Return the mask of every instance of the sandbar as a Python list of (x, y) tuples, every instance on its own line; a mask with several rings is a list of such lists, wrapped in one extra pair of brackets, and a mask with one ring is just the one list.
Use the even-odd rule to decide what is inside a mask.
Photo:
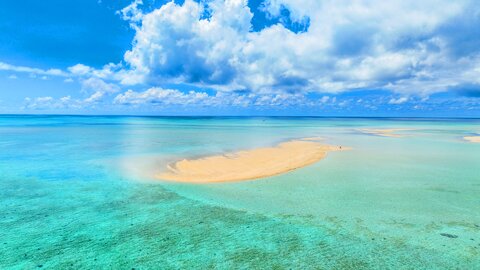
[(192, 183), (204, 183), (227, 182), (250, 180), (272, 176), (288, 172), (314, 163), (324, 158), (331, 151), (349, 150), (345, 147), (328, 145), (319, 143), (310, 139), (306, 140), (299, 139), (281, 143), (276, 146), (253, 149), (219, 155), (214, 155), (196, 159), (184, 159), (168, 165), (164, 172), (156, 175), (156, 178), (163, 180), (170, 181)]
[(480, 143), (480, 135), (478, 136), (467, 136), (463, 137), (464, 139), (464, 140), (474, 143)]
[(412, 129), (359, 129), (359, 131), (363, 133), (368, 134), (385, 137), (393, 137), (398, 138), (403, 137), (406, 135), (396, 134), (396, 132), (401, 131), (407, 131)]

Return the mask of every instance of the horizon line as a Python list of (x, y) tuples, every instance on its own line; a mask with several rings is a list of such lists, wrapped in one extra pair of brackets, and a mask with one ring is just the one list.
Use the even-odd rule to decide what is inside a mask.
[(38, 114), (28, 113), (24, 114), (12, 113), (0, 113), (0, 116), (43, 116), (47, 117), (54, 116), (63, 116), (86, 117), (147, 117), (170, 118), (203, 118), (201, 117), (210, 118), (281, 118), (368, 118), (391, 119), (471, 119), (480, 120), (480, 117), (458, 116), (357, 116), (352, 116), (312, 115), (152, 115), (144, 114), (146, 115), (136, 114), (57, 114), (53, 113), (45, 114)]

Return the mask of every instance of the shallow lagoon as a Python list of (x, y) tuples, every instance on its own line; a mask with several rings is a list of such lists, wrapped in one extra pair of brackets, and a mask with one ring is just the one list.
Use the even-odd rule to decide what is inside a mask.
[[(479, 268), (480, 263), (480, 144), (466, 142), (461, 138), (480, 132), (480, 120), (462, 119), (281, 118), (182, 118), (136, 117), (28, 116), (0, 116), (0, 265), (2, 269), (61, 268), (118, 268), (127, 269), (204, 267), (219, 268), (266, 268), (421, 269)], [(195, 185), (153, 181), (150, 176), (156, 169), (177, 158), (200, 156), (270, 145), (289, 139), (320, 136), (328, 143), (353, 147), (351, 151), (330, 153), (327, 158), (313, 165), (285, 174), (260, 180), (232, 183)], [(402, 138), (381, 137), (358, 132), (363, 128), (410, 128)]]

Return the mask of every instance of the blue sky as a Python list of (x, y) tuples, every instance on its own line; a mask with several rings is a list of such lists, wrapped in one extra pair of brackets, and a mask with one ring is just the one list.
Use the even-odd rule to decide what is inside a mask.
[(258, 0), (159, 1), (151, 0), (45, 0), (3, 1), (0, 5), (0, 113), (198, 115), (299, 115), (354, 116), (453, 116), (480, 117), (480, 6), (474, 1), (465, 0), (455, 1), (376, 1)]

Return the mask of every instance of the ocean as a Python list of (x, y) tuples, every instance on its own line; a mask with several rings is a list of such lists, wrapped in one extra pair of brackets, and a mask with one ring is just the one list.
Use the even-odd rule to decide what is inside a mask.
[[(371, 118), (281, 117), (151, 117), (129, 116), (58, 116), (0, 115), (0, 269), (13, 269), (246, 269), (480, 269), (480, 144), (465, 141), (462, 137), (480, 134), (480, 119)], [(312, 165), (280, 175), (257, 180), (228, 183), (194, 184), (166, 182), (154, 178), (155, 173), (172, 161), (274, 145), (284, 141), (307, 137), (321, 137), (324, 143), (349, 147), (350, 151), (332, 152), (324, 159)], [(400, 129), (401, 137), (386, 137), (363, 133), (361, 129)]]

